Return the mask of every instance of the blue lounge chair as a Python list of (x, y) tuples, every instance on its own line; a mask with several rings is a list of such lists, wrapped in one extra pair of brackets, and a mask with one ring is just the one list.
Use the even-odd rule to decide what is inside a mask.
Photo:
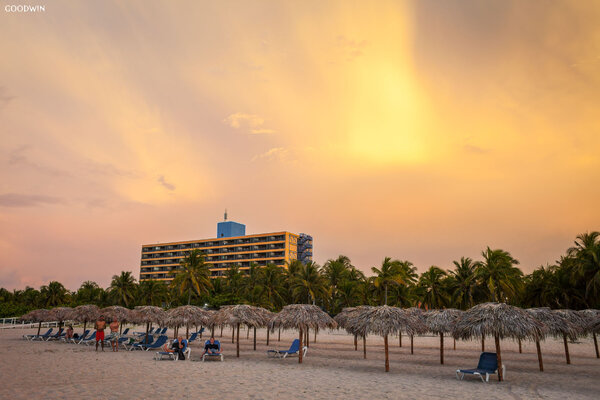
[(199, 332), (194, 332), (193, 334), (192, 332), (192, 336), (191, 334), (189, 340), (188, 338), (188, 343), (192, 343), (193, 342), (198, 338)]
[[(489, 376), (497, 373), (498, 367), (497, 354), (489, 352), (483, 352), (480, 356), (479, 362), (477, 368), (473, 369), (460, 369), (456, 370), (456, 375), (457, 379), (462, 380), (465, 374), (469, 374), (481, 377), (482, 382), (489, 382)], [(506, 366), (502, 365), (503, 375), (504, 376)], [(485, 374), (485, 380), (483, 379)]]
[(155, 349), (159, 348), (165, 344), (167, 342), (168, 338), (166, 335), (162, 335), (157, 338), (157, 340), (150, 344), (146, 345), (142, 345), (143, 350), (147, 351), (151, 349)]
[(160, 333), (160, 335), (165, 335), (168, 329), (168, 327), (165, 327), (165, 329), (164, 327)]
[[(220, 341), (216, 340), (213, 342), (218, 345), (218, 348), (219, 354), (212, 354), (207, 352), (202, 355), (202, 361), (205, 361), (206, 358), (213, 358), (215, 357), (220, 358), (221, 361), (224, 361), (224, 356), (222, 352), (221, 351), (221, 346)], [(206, 346), (210, 341), (211, 340), (207, 340), (204, 344)]]
[(130, 345), (129, 351), (136, 349), (138, 349), (142, 350), (147, 346), (153, 343), (154, 341), (153, 335), (149, 334), (147, 342), (145, 337), (142, 338), (140, 342), (137, 342)]
[(88, 345), (96, 341), (96, 331), (94, 331), (91, 336), (90, 335), (87, 339), (85, 338), (81, 339), (77, 344), (83, 344)]
[(60, 328), (58, 332), (56, 334), (49, 336), (44, 340), (47, 341), (54, 340), (58, 340), (62, 337), (65, 336), (64, 329), (62, 328)]
[(122, 345), (127, 351), (127, 344), (129, 344), (130, 340), (134, 340), (128, 337), (121, 336), (118, 340), (117, 342), (117, 346)]
[(34, 340), (38, 338), (49, 337), (53, 330), (53, 328), (49, 328), (48, 331), (41, 335), (35, 334), (31, 334), (23, 335), (23, 339), (30, 340)]
[(85, 340), (88, 335), (90, 331), (91, 330), (86, 329), (82, 334), (76, 338), (74, 337), (70, 339), (71, 342), (77, 344), (78, 344), (83, 340)]
[(128, 333), (130, 329), (131, 328), (126, 328), (121, 334), (121, 336), (126, 336)]
[[(276, 350), (272, 349), (267, 351), (267, 355), (271, 357), (281, 358), (282, 359), (292, 355), (299, 355), (299, 348), (300, 344), (299, 339), (295, 339), (288, 350)], [(304, 345), (303, 350), (303, 357), (306, 356), (307, 350), (308, 352), (308, 347)]]
[[(154, 357), (155, 360), (162, 360), (164, 356), (165, 356), (172, 360), (177, 361), (178, 359), (178, 352), (157, 351)], [(183, 341), (184, 345), (184, 346), (183, 352), (185, 357), (188, 362), (191, 358), (191, 350), (188, 344), (188, 341), (184, 339)]]
[(43, 335), (33, 337), (32, 340), (39, 340), (44, 341), (48, 339), (50, 337), (53, 330), (52, 327), (50, 330)]

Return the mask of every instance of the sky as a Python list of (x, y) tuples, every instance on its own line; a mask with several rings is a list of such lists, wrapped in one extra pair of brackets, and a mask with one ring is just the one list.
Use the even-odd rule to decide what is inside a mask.
[(312, 234), (316, 263), (345, 254), (366, 273), (387, 256), (413, 262), (421, 273), (432, 264), (448, 270), (461, 255), (479, 259), (486, 246), (510, 251), (525, 272), (557, 260), (581, 232), (600, 230), (600, 3), (577, 1), (490, 0), (350, 1), (317, 0), (195, 1), (45, 1), (45, 13), (0, 13), (0, 287), (11, 289), (42, 285), (56, 279), (72, 290), (88, 279), (107, 287), (112, 276), (125, 269), (139, 276), (141, 244), (214, 237), (226, 207), (231, 220), (247, 224), (247, 233), (286, 231)]

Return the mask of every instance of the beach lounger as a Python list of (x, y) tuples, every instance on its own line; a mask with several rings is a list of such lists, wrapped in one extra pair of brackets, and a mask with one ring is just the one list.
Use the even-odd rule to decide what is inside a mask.
[(87, 339), (83, 339), (78, 342), (78, 344), (82, 344), (89, 345), (96, 342), (96, 331), (94, 331)]
[[(161, 360), (164, 358), (162, 357), (167, 357), (171, 360), (177, 361), (178, 359), (178, 353), (174, 352), (161, 351), (157, 351), (154, 356), (154, 360)], [(183, 352), (185, 357), (188, 362), (191, 358), (191, 350), (188, 344), (188, 341), (184, 340), (184, 348)]]
[(65, 336), (65, 333), (63, 328), (60, 328), (58, 332), (56, 334), (49, 336), (44, 340), (47, 341), (54, 340), (58, 340), (62, 337)]
[(48, 337), (50, 337), (53, 330), (54, 329), (51, 329), (43, 335), (33, 337), (31, 340), (39, 340), (44, 341), (48, 339)]
[[(480, 356), (479, 362), (477, 368), (473, 369), (460, 369), (456, 370), (456, 376), (458, 380), (463, 380), (465, 374), (469, 374), (481, 377), (482, 382), (489, 382), (489, 376), (497, 373), (498, 368), (497, 355), (496, 353), (487, 352), (483, 352)], [(502, 366), (503, 372), (503, 376), (505, 376), (505, 365)]]
[(192, 336), (191, 334), (189, 340), (188, 338), (188, 343), (192, 343), (193, 342), (198, 338), (198, 334), (200, 334), (198, 332), (194, 332), (193, 334), (192, 332)]
[[(220, 358), (220, 361), (223, 362), (224, 360), (224, 356), (222, 352), (221, 351), (221, 347), (220, 342), (219, 340), (215, 340), (214, 343), (218, 345), (219, 354), (213, 354), (207, 353), (203, 354), (202, 359), (203, 362), (207, 358), (211, 359), (216, 358)], [(207, 340), (204, 345), (206, 346), (206, 345), (211, 341)]]
[(145, 341), (145, 337), (141, 339), (141, 341), (140, 342), (132, 343), (129, 349), (129, 351), (131, 351), (137, 349), (143, 350), (144, 348), (145, 347), (153, 343), (154, 341), (153, 335), (149, 334), (147, 342)]
[[(288, 356), (295, 355), (299, 355), (299, 346), (300, 344), (299, 339), (295, 339), (288, 350), (278, 350), (272, 349), (267, 351), (267, 355), (270, 357), (280, 358), (283, 359)], [(307, 350), (308, 352), (308, 347), (304, 345), (303, 350), (303, 357), (306, 356)]]
[(131, 328), (126, 328), (121, 334), (120, 336), (126, 336), (128, 333), (130, 329)]
[(42, 337), (48, 337), (51, 333), (53, 330), (53, 328), (49, 328), (47, 332), (41, 335), (33, 334), (31, 334), (23, 335), (23, 339), (30, 340), (34, 340), (35, 338)]
[(165, 327), (165, 329), (164, 327), (160, 333), (160, 335), (165, 335), (168, 329), (168, 327)]
[(146, 351), (150, 350), (151, 349), (156, 349), (161, 347), (167, 342), (168, 338), (166, 335), (162, 335), (158, 337), (156, 341), (150, 344), (146, 345), (141, 345), (142, 349)]
[(79, 344), (82, 340), (85, 340), (88, 335), (90, 331), (86, 329), (82, 334), (83, 335), (76, 337), (78, 338), (73, 337), (68, 340), (75, 344)]
[(129, 337), (127, 337), (121, 336), (117, 341), (117, 346), (123, 346), (125, 350), (127, 350), (127, 346), (133, 339)]

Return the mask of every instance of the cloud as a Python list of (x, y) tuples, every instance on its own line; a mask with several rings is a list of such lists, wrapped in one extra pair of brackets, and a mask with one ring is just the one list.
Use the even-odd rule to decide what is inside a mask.
[(368, 40), (357, 40), (349, 39), (342, 35), (336, 37), (335, 46), (341, 49), (345, 55), (347, 59), (347, 61), (351, 61), (363, 54), (363, 50), (368, 44)]
[(166, 181), (164, 176), (162, 174), (158, 179), (157, 181), (164, 187), (168, 190), (171, 191), (173, 191), (177, 188), (173, 184)]
[(489, 149), (485, 149), (474, 145), (467, 144), (463, 146), (463, 148), (466, 152), (474, 154), (485, 154), (490, 152), (490, 150)]
[(249, 114), (238, 112), (227, 116), (223, 121), (223, 122), (233, 128), (238, 129), (247, 129), (250, 134), (270, 134), (275, 133), (275, 130), (271, 129), (264, 128), (263, 125), (265, 121), (264, 118), (254, 114)]
[(15, 96), (11, 96), (7, 94), (7, 91), (5, 87), (1, 86), (0, 87), (0, 110), (7, 106), (12, 100), (16, 98)]
[(35, 171), (46, 175), (63, 177), (64, 176), (71, 176), (68, 172), (52, 167), (40, 164), (32, 161), (24, 154), (28, 151), (33, 148), (31, 145), (26, 144), (18, 147), (9, 153), (8, 162), (9, 166), (24, 166), (32, 169)]
[(288, 150), (282, 147), (278, 147), (276, 148), (272, 148), (262, 154), (256, 155), (250, 160), (252, 161), (256, 161), (260, 159), (277, 159), (282, 160), (286, 158), (288, 153)]
[(33, 195), (13, 193), (8, 193), (0, 195), (0, 206), (5, 207), (11, 207), (15, 208), (24, 207), (34, 207), (47, 204), (63, 204), (65, 203), (64, 199), (52, 196), (38, 195)]

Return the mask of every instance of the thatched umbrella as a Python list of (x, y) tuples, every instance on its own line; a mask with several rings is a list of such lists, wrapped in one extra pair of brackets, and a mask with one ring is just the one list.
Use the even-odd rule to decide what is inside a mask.
[(69, 307), (57, 307), (50, 310), (50, 314), (52, 315), (53, 319), (54, 320), (59, 322), (59, 330), (61, 329), (64, 321), (72, 319), (73, 311), (73, 309)]
[(286, 306), (278, 313), (273, 317), (269, 323), (269, 329), (279, 328), (288, 329), (299, 329), (299, 339), (300, 343), (299, 348), (299, 363), (302, 363), (303, 349), (303, 333), (309, 329), (318, 329), (333, 328), (337, 327), (337, 323), (326, 313), (317, 306), (308, 304), (292, 304)]
[(338, 325), (338, 328), (344, 328), (346, 331), (354, 336), (354, 340), (355, 352), (357, 349), (357, 337), (360, 336), (362, 337), (363, 345), (363, 358), (366, 359), (366, 338), (367, 332), (358, 332), (354, 326), (350, 324), (351, 319), (361, 312), (365, 311), (366, 307), (367, 308), (371, 306), (360, 306), (358, 307), (348, 307), (343, 309), (334, 319)]
[(37, 309), (30, 312), (20, 317), (20, 321), (25, 321), (38, 322), (38, 330), (37, 335), (40, 336), (41, 326), (41, 322), (49, 322), (54, 320), (54, 316), (50, 312), (50, 310), (44, 309)]
[(440, 363), (444, 365), (444, 333), (451, 333), (453, 330), (457, 320), (463, 313), (463, 311), (455, 309), (443, 309), (441, 310), (433, 310), (426, 313), (426, 325), (429, 331), (440, 335)]
[(553, 312), (561, 315), (569, 321), (572, 325), (574, 332), (570, 335), (566, 333), (563, 334), (563, 339), (567, 364), (570, 364), (570, 357), (568, 345), (568, 339), (574, 340), (580, 335), (584, 334), (587, 327), (587, 323), (585, 319), (581, 314), (576, 311), (565, 309), (560, 310), (554, 310)]
[(120, 334), (122, 334), (123, 322), (131, 322), (132, 316), (132, 310), (121, 306), (110, 306), (102, 309), (100, 311), (101, 314), (110, 319), (115, 319), (119, 322)]
[[(544, 336), (549, 335), (558, 338), (558, 337), (562, 338), (566, 335), (572, 337), (577, 335), (577, 331), (569, 320), (559, 313), (553, 312), (550, 308), (544, 307), (542, 308), (531, 308), (526, 310), (529, 314), (544, 325), (542, 332)], [(543, 371), (543, 361), (541, 351), (540, 340), (544, 338), (542, 337), (535, 339), (540, 371)]]
[[(261, 307), (257, 307), (257, 312), (258, 310), (262, 314), (264, 323), (267, 328), (267, 339), (266, 343), (267, 347), (269, 345), (270, 337), (270, 329), (268, 329), (268, 326), (271, 320), (276, 314), (266, 309)], [(255, 327), (254, 336), (254, 350), (256, 350), (256, 329)]]
[(579, 312), (583, 317), (586, 321), (586, 326), (584, 334), (588, 334), (591, 333), (593, 337), (594, 346), (595, 346), (596, 357), (600, 359), (600, 354), (598, 346), (597, 336), (598, 330), (595, 330), (594, 327), (597, 322), (600, 322), (600, 310), (592, 309), (587, 309), (579, 311)]
[(372, 333), (383, 336), (384, 340), (385, 358), (385, 371), (389, 373), (389, 360), (388, 335), (404, 330), (410, 335), (425, 331), (427, 329), (419, 318), (400, 308), (385, 305), (374, 307), (363, 307), (357, 312), (353, 313), (347, 324), (353, 330), (366, 336), (368, 333)]
[[(420, 308), (412, 307), (405, 310), (409, 313), (408, 314), (412, 316), (420, 321), (419, 328), (417, 328), (411, 333), (409, 333), (410, 338), (411, 350), (411, 355), (414, 354), (414, 334), (421, 334), (426, 333), (427, 329), (426, 324), (426, 320), (425, 316), (423, 312)], [(401, 331), (400, 334), (401, 336)]]
[(256, 328), (266, 326), (267, 322), (265, 314), (256, 307), (248, 305), (235, 305), (221, 308), (214, 319), (215, 324), (233, 326), (237, 332), (236, 353), (236, 357), (239, 357), (239, 333), (241, 324), (245, 324), (248, 328), (252, 327)]
[(84, 322), (84, 332), (88, 322), (96, 321), (99, 316), (100, 316), (99, 309), (96, 305), (81, 305), (74, 308), (70, 319), (80, 322)]
[(542, 330), (544, 326), (525, 311), (519, 308), (502, 303), (484, 303), (473, 307), (467, 311), (457, 320), (453, 333), (454, 338), (459, 339), (468, 339), (472, 337), (482, 338), (489, 335), (494, 337), (498, 362), (498, 377), (499, 381), (503, 381), (503, 375), (500, 342), (504, 337), (537, 339), (543, 336)]
[(205, 325), (208, 321), (209, 314), (206, 311), (199, 307), (191, 305), (185, 305), (167, 311), (167, 316), (166, 325), (177, 329), (180, 326), (186, 326), (186, 339), (189, 339), (189, 327), (192, 326)]
[(144, 343), (148, 343), (148, 336), (150, 323), (155, 323), (160, 326), (165, 324), (167, 318), (167, 314), (161, 307), (151, 306), (137, 306), (131, 313), (131, 317), (132, 322), (140, 324), (146, 323), (146, 330), (145, 339)]

